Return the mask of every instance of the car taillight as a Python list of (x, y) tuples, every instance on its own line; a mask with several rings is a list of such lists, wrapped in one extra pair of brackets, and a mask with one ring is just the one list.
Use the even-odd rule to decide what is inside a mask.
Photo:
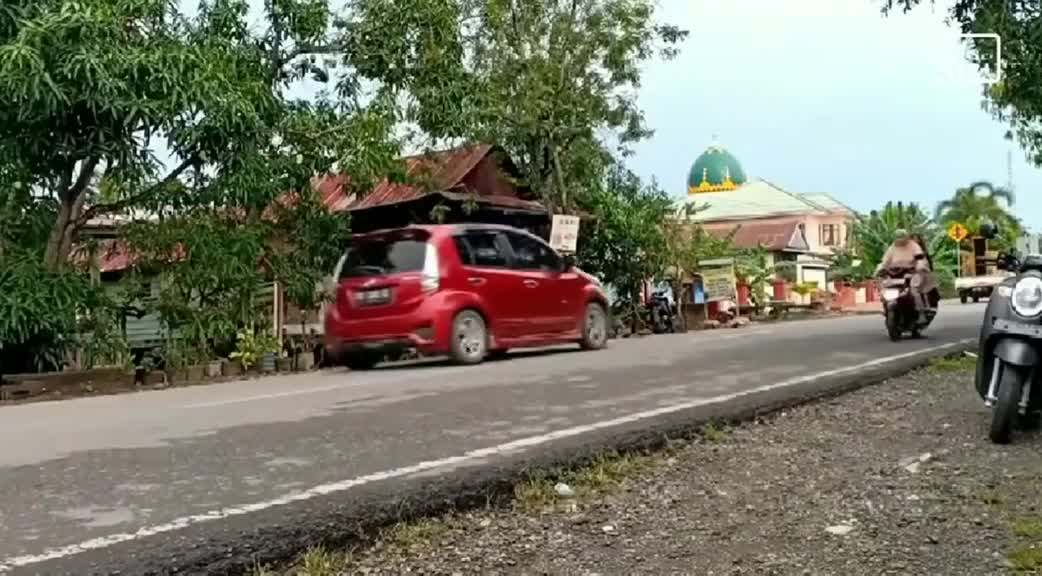
[(424, 291), (436, 291), (439, 286), (440, 275), (438, 261), (438, 254), (436, 248), (433, 244), (429, 243), (426, 246), (422, 275), (421, 286)]

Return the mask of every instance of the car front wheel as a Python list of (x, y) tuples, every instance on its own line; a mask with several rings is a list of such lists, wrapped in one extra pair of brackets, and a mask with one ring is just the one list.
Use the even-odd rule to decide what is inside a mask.
[(605, 309), (600, 303), (592, 302), (587, 304), (583, 318), (582, 331), (582, 337), (580, 343), (583, 349), (590, 350), (596, 350), (604, 348), (607, 342), (608, 323)]

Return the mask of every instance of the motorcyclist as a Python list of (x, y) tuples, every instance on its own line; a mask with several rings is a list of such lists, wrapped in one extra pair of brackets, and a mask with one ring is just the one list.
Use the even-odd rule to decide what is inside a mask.
[(898, 229), (895, 233), (895, 240), (888, 248), (876, 270), (877, 277), (882, 271), (891, 268), (908, 268), (913, 270), (913, 274), (910, 284), (911, 291), (917, 312), (921, 320), (925, 319), (926, 313), (930, 306), (925, 297), (932, 288), (930, 278), (932, 278), (924, 250), (920, 244), (912, 239), (911, 235), (904, 229)]
[(924, 254), (929, 269), (929, 273), (924, 275), (924, 281), (921, 287), (921, 291), (928, 309), (934, 309), (938, 306), (940, 299), (939, 288), (936, 281), (932, 258), (929, 252), (927, 243), (920, 233), (910, 234), (912, 240), (920, 246)]

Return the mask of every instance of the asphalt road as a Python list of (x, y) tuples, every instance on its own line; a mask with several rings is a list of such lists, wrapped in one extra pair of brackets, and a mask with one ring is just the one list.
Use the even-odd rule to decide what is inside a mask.
[[(474, 367), (456, 367), (439, 364), (381, 369), (366, 373), (330, 371), (218, 385), (3, 407), (0, 415), (0, 572), (39, 574), (146, 573), (146, 569), (130, 562), (152, 557), (148, 570), (163, 573), (161, 564), (181, 562), (214, 543), (262, 536), (270, 525), (316, 522), (321, 510), (358, 498), (369, 488), (403, 478), (432, 478), (450, 469), (480, 467), (505, 454), (533, 451), (562, 438), (582, 439), (612, 427), (639, 424), (689, 407), (739, 397), (747, 392), (812, 381), (976, 337), (983, 306), (946, 305), (922, 341), (888, 342), (879, 316), (861, 316), (612, 341), (606, 351), (582, 352), (566, 349), (512, 357)], [(179, 567), (180, 573), (206, 573), (206, 567)], [(323, 527), (309, 524), (306, 530), (317, 538)]]

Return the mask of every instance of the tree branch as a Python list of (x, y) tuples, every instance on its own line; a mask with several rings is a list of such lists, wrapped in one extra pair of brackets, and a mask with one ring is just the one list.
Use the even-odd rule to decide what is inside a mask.
[(94, 205), (84, 211), (76, 220), (77, 225), (81, 225), (98, 215), (114, 213), (147, 199), (153, 195), (160, 189), (174, 181), (196, 162), (197, 158), (193, 154), (176, 167), (161, 180), (139, 193), (115, 202)]

